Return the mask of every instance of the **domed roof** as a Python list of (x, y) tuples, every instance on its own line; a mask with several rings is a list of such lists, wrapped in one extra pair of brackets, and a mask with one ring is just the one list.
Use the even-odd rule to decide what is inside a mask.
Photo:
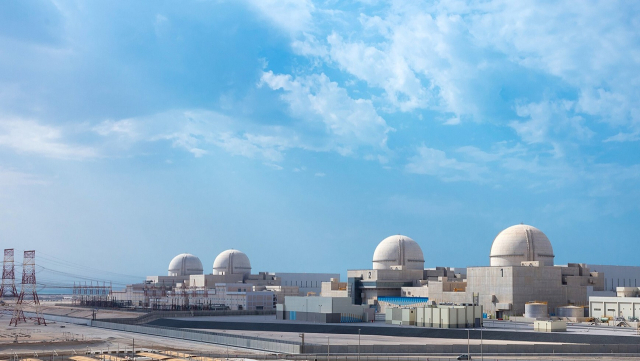
[(419, 245), (411, 238), (401, 235), (395, 235), (386, 238), (379, 243), (375, 250), (373, 257), (373, 269), (389, 269), (393, 266), (404, 266), (405, 269), (409, 269), (424, 270), (424, 260), (423, 253)]
[(490, 257), (490, 262), (491, 266), (520, 266), (522, 261), (540, 261), (541, 265), (550, 266), (554, 266), (554, 255), (551, 243), (544, 233), (535, 227), (529, 225), (519, 224), (507, 228), (499, 233), (494, 240), (491, 248)]
[(246, 254), (240, 251), (232, 249), (229, 249), (219, 254), (214, 261), (213, 266), (213, 275), (244, 274), (251, 274), (251, 265), (249, 259)]
[(183, 253), (173, 258), (169, 265), (168, 270), (168, 276), (186, 276), (199, 274), (203, 274), (203, 267), (201, 262), (199, 258), (191, 254)]

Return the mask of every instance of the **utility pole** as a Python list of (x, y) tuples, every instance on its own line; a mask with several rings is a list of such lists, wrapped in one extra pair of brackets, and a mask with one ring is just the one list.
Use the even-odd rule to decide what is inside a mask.
[(482, 334), (483, 328), (483, 323), (482, 321), (481, 328), (481, 360), (483, 360), (483, 332)]
[(330, 355), (330, 339), (328, 335), (327, 340), (327, 361), (329, 361)]
[(132, 338), (132, 359), (135, 360), (135, 340), (136, 339)]
[(471, 356), (470, 355), (470, 331), (468, 328), (467, 332), (468, 330), (468, 350), (467, 355)]
[(361, 329), (358, 329), (358, 361), (360, 361), (360, 352), (361, 336), (360, 338), (361, 333)]

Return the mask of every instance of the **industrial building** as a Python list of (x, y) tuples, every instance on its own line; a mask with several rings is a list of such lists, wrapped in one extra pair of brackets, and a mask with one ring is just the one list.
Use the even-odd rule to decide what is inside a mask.
[[(583, 306), (589, 306), (589, 296), (614, 296), (613, 286), (636, 287), (640, 272), (640, 267), (576, 264), (556, 265), (554, 249), (550, 240), (540, 229), (524, 224), (519, 224), (507, 228), (497, 234), (489, 250), (489, 266), (461, 268), (439, 267), (425, 268), (424, 254), (419, 244), (408, 236), (394, 235), (383, 239), (374, 250), (371, 269), (347, 270), (347, 282), (340, 282), (339, 274), (252, 272), (250, 260), (245, 253), (232, 249), (221, 252), (214, 260), (211, 274), (205, 274), (200, 259), (192, 254), (180, 254), (170, 261), (167, 276), (148, 276), (145, 282), (127, 286), (123, 291), (111, 291), (111, 297), (124, 305), (164, 309), (186, 309), (215, 308), (276, 310), (281, 319), (312, 320), (319, 322), (334, 322), (339, 318), (344, 321), (343, 314), (356, 314), (355, 319), (369, 319), (367, 308), (384, 315), (387, 308), (420, 308), (445, 305), (481, 306), (487, 317), (504, 318), (524, 315), (531, 304), (544, 304), (548, 315), (565, 314), (578, 317)], [(318, 304), (318, 309), (306, 311), (309, 304)], [(347, 308), (345, 299), (358, 308)], [(304, 300), (304, 311), (299, 307)], [(287, 304), (286, 300), (290, 295), (292, 300)]]
[(275, 305), (284, 302), (285, 296), (296, 296), (320, 293), (322, 282), (338, 278), (340, 274), (304, 273), (278, 273), (260, 272), (254, 275), (248, 255), (238, 250), (230, 249), (222, 252), (214, 259), (211, 274), (204, 274), (202, 263), (198, 257), (186, 253), (178, 255), (170, 261), (167, 276), (148, 276), (143, 283), (127, 285), (124, 290), (110, 292), (109, 298), (119, 305), (125, 307), (137, 307), (157, 309), (215, 309), (250, 310), (275, 310)]
[(304, 297), (286, 296), (284, 304), (278, 304), (276, 310), (276, 315), (277, 319), (313, 322), (320, 323), (339, 323), (362, 322), (368, 322), (374, 320), (374, 309), (364, 305), (354, 305), (348, 297)]
[(460, 328), (481, 327), (483, 317), (482, 306), (462, 305), (441, 305), (434, 304), (420, 307), (404, 307), (386, 308), (385, 321), (387, 324), (408, 325), (422, 327), (445, 328)]
[(616, 292), (616, 296), (611, 297), (591, 296), (589, 300), (589, 313), (591, 317), (598, 319), (602, 319), (606, 318), (615, 321), (633, 321), (638, 322), (640, 319), (640, 287), (617, 287)]
[(323, 284), (322, 296), (349, 296), (354, 304), (361, 304), (376, 308), (380, 312), (384, 312), (386, 307), (404, 307), (401, 301), (389, 304), (388, 299), (422, 297), (438, 304), (479, 305), (489, 317), (504, 318), (524, 315), (527, 302), (538, 301), (545, 304), (552, 316), (560, 309), (567, 313), (566, 306), (588, 306), (590, 295), (606, 292), (604, 270), (617, 274), (607, 283), (635, 285), (640, 275), (640, 267), (626, 267), (597, 265), (591, 267), (582, 263), (570, 263), (566, 265), (554, 265), (555, 256), (551, 242), (543, 232), (533, 226), (518, 224), (499, 232), (493, 241), (489, 254), (489, 266), (458, 269), (443, 267), (425, 269), (423, 252), (418, 243), (406, 236), (398, 235), (389, 237), (380, 242), (374, 252), (371, 269), (349, 270), (347, 283), (331, 282)]

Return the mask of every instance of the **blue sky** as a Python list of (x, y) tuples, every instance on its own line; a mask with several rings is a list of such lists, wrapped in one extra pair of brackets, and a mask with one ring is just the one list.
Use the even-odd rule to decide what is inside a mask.
[(427, 267), (486, 265), (491, 242), (500, 229), (522, 222), (539, 227), (553, 242), (557, 263), (576, 262), (634, 265), (640, 226), (640, 36), (640, 4), (614, 1), (559, 2), (467, 1), (396, 2), (276, 1), (113, 2), (107, 1), (0, 1), (0, 239), (4, 248), (37, 249), (48, 269), (55, 269), (55, 259), (129, 275), (163, 274), (172, 256), (184, 252), (199, 255), (208, 271), (217, 253), (232, 247), (248, 253), (255, 271), (334, 272), (369, 267), (376, 244), (387, 236), (400, 233), (414, 238), (423, 248)]

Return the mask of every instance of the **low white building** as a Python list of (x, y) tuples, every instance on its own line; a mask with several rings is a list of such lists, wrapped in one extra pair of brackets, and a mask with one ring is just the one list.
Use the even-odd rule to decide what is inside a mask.
[(640, 288), (634, 287), (620, 287), (616, 289), (619, 297), (603, 297), (593, 296), (589, 298), (589, 315), (594, 318), (598, 319), (607, 318), (614, 319), (622, 318), (626, 321), (638, 321), (640, 318), (640, 297), (637, 296), (640, 294)]

